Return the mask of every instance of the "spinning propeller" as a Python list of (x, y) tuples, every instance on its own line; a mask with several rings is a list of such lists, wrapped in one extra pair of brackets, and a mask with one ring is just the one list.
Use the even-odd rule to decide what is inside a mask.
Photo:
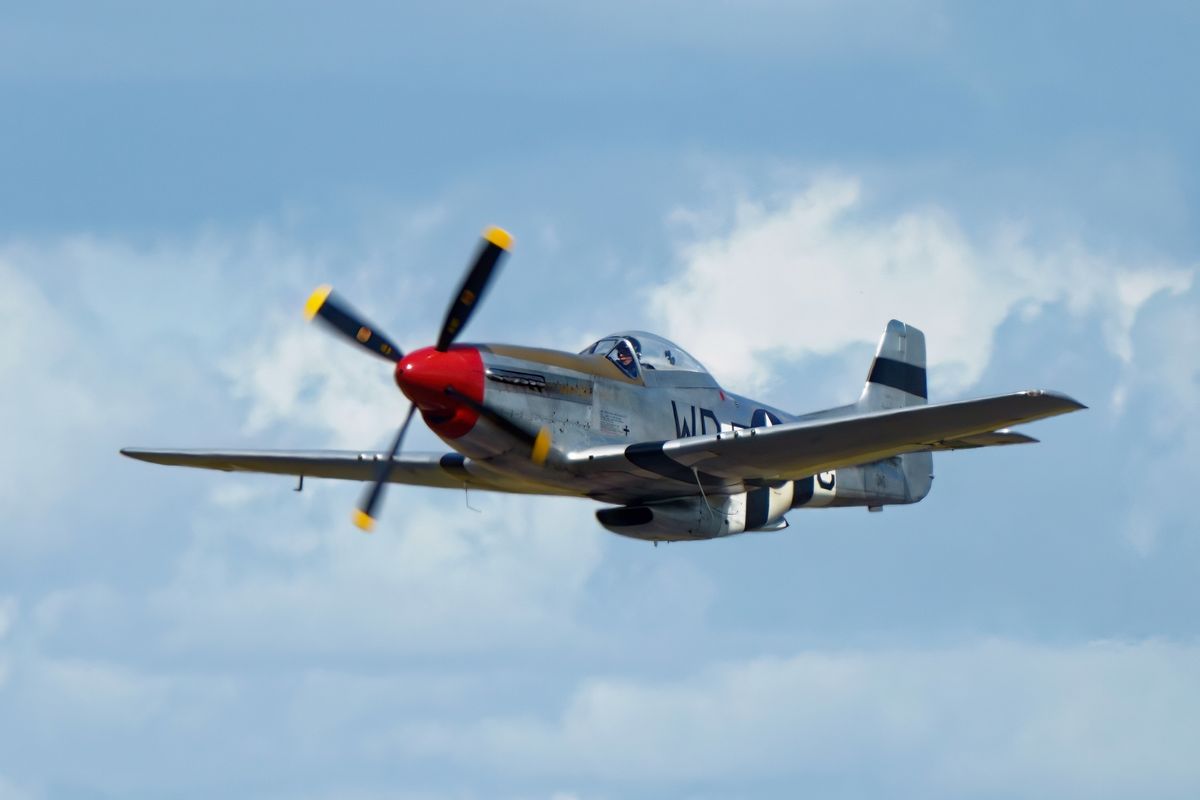
[(352, 517), (356, 526), (369, 532), (373, 527), (386, 483), (410, 422), (418, 408), (435, 431), (452, 438), (467, 432), (478, 417), (483, 417), (505, 433), (530, 447), (530, 458), (539, 465), (546, 461), (551, 443), (548, 428), (533, 432), (483, 402), (483, 372), (478, 350), (452, 346), (480, 302), (503, 255), (512, 248), (511, 234), (494, 226), (484, 232), (482, 245), (447, 311), (435, 347), (415, 351), (407, 355), (328, 286), (318, 287), (306, 302), (304, 312), (307, 319), (319, 319), (331, 329), (370, 353), (394, 363), (396, 382), (412, 403), (391, 444), (387, 458), (379, 463), (373, 482), (366, 488)]

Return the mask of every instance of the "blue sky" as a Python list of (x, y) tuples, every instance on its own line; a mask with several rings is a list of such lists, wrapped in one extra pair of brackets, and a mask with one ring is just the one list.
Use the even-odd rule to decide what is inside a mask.
[[(0, 479), (0, 798), (257, 796), (386, 798), (851, 797), (1195, 797), (1200, 735), (1200, 544), (1191, 495), (1200, 442), (1192, 417), (1200, 403), (1200, 112), (1193, 101), (1199, 14), (1191, 4), (754, 3), (452, 4), (440, 9), (382, 3), (48, 3), (0, 9), (0, 371), (0, 419), (7, 438)], [(158, 469), (118, 458), (119, 446), (382, 447), (405, 407), (384, 369), (303, 323), (298, 309), (315, 284), (332, 282), (407, 348), (428, 343), (481, 228), (494, 222), (514, 231), (518, 245), (467, 338), (577, 348), (611, 329), (649, 328), (680, 341), (728, 387), (800, 412), (853, 399), (886, 319), (897, 316), (927, 331), (935, 400), (1044, 386), (1072, 393), (1091, 410), (1029, 427), (1041, 445), (936, 457), (933, 494), (911, 509), (794, 512), (786, 533), (655, 548), (604, 533), (586, 502), (473, 495), (397, 489), (375, 536), (362, 537), (348, 523), (358, 486), (312, 482), (298, 495), (287, 480)], [(411, 449), (441, 449), (424, 429), (409, 436)]]

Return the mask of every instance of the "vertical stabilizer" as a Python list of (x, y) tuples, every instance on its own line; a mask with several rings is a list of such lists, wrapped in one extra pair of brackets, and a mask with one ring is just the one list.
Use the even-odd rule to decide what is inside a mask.
[[(925, 336), (921, 330), (896, 320), (890, 320), (881, 338), (864, 387), (857, 404), (859, 412), (869, 412), (923, 405), (928, 403)], [(897, 464), (902, 477), (904, 502), (917, 502), (928, 494), (932, 480), (932, 455), (929, 451), (905, 454), (878, 464), (873, 469), (884, 470), (888, 463)], [(873, 482), (864, 472), (864, 504), (870, 504), (873, 492), (867, 485), (881, 486), (877, 476)], [(879, 498), (882, 504), (893, 502)], [(860, 468), (869, 471), (871, 467)]]
[(926, 353), (924, 334), (918, 329), (896, 320), (891, 320), (881, 338), (863, 390), (857, 404), (861, 411), (875, 411), (927, 404)]

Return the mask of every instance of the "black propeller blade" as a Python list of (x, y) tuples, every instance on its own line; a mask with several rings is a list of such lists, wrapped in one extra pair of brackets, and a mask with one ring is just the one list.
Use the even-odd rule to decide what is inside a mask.
[(373, 354), (394, 362), (400, 361), (404, 354), (387, 337), (380, 333), (348, 304), (334, 293), (330, 286), (324, 285), (315, 290), (305, 304), (304, 312), (307, 319), (311, 321), (315, 317)]
[(354, 525), (369, 533), (375, 525), (375, 514), (382, 500), (383, 491), (391, 472), (393, 460), (400, 449), (403, 438), (416, 410), (416, 405), (410, 405), (409, 410), (393, 441), (386, 459), (378, 467), (374, 481), (364, 493), (358, 507), (353, 514)]
[(530, 430), (492, 408), (478, 402), (451, 386), (446, 386), (445, 393), (473, 409), (517, 440), (526, 443), (531, 449), (531, 459), (538, 465), (544, 464), (549, 454), (552, 441), (549, 428), (544, 426), (536, 432)]
[(475, 261), (458, 290), (448, 311), (437, 341), (436, 350), (445, 352), (461, 332), (484, 294), (494, 270), (501, 258), (512, 246), (512, 236), (506, 231), (497, 227), (490, 227), (483, 233), (484, 240)]

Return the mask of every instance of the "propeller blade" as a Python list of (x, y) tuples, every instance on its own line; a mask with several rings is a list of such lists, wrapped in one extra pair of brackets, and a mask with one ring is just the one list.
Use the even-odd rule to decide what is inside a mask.
[(416, 410), (416, 405), (410, 405), (409, 410), (392, 443), (390, 450), (386, 459), (379, 464), (374, 481), (367, 489), (353, 515), (353, 523), (363, 531), (370, 532), (374, 526), (377, 512), (383, 496), (383, 491), (391, 472), (394, 459), (400, 448), (403, 438)]
[(331, 328), (354, 342), (373, 354), (393, 362), (399, 362), (404, 355), (388, 338), (374, 329), (372, 325), (348, 304), (332, 291), (332, 287), (324, 285), (315, 290), (305, 304), (304, 313), (307, 320), (319, 319)]
[(531, 450), (531, 459), (540, 466), (544, 464), (549, 455), (552, 443), (549, 427), (545, 426), (534, 432), (521, 425), (490, 407), (458, 391), (452, 386), (447, 386), (445, 390), (446, 394), (469, 406), (517, 440), (527, 444)]
[(482, 245), (473, 264), (456, 294), (448, 311), (437, 341), (436, 350), (444, 352), (450, 347), (465, 326), (484, 293), (494, 270), (503, 255), (511, 249), (513, 240), (509, 232), (497, 227), (491, 227), (484, 232)]

